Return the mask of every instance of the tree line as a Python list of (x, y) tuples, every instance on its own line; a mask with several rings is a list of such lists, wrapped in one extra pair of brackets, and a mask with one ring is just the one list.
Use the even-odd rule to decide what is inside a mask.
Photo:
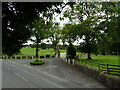
[[(63, 46), (66, 46), (66, 42), (69, 43), (69, 47), (73, 47), (73, 43), (80, 40), (81, 39), (84, 41), (79, 44), (78, 51), (83, 52), (88, 54), (88, 59), (92, 59), (91, 56), (92, 53), (97, 54), (107, 55), (110, 54), (119, 55), (120, 53), (120, 46), (119, 48), (120, 40), (120, 2), (70, 2), (66, 3), (62, 2), (56, 3), (47, 3), (43, 2), (37, 3), (31, 3), (29, 2), (25, 3), (21, 3), (15, 2), (17, 3), (3, 3), (2, 12), (3, 12), (2, 16), (3, 28), (3, 44), (2, 49), (3, 47), (3, 53), (7, 54), (8, 55), (12, 55), (18, 53), (23, 46), (23, 42), (24, 43), (28, 40), (35, 42), (36, 48), (36, 56), (38, 56), (39, 47), (38, 47), (41, 42), (43, 39), (47, 39), (49, 38), (56, 53), (59, 48), (59, 42), (61, 41), (63, 44)], [(59, 22), (55, 22), (53, 21), (54, 17), (52, 16), (56, 13), (59, 14), (63, 13), (63, 16), (59, 18), (61, 21), (67, 18), (69, 19), (69, 23), (63, 24), (65, 25), (61, 28)], [(34, 36), (37, 40), (32, 40), (30, 36)], [(67, 6), (67, 7), (64, 11), (63, 9)]]

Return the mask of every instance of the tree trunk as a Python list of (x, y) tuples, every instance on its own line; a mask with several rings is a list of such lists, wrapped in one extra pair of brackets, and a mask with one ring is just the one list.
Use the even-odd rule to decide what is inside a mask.
[(37, 42), (36, 43), (36, 57), (38, 60), (38, 54), (39, 48), (38, 50), (38, 45), (39, 41), (38, 43), (38, 37), (36, 37)]
[(88, 53), (88, 57), (87, 60), (92, 60), (91, 55), (91, 53)]

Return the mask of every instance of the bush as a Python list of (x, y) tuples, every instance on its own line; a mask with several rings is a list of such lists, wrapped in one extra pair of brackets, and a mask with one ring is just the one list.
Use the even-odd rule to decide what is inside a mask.
[(41, 60), (34, 60), (36, 61), (31, 61), (30, 64), (33, 65), (41, 65), (45, 64), (45, 61)]
[(54, 56), (56, 55), (52, 55), (52, 58), (56, 57)]
[(50, 58), (50, 55), (48, 54), (47, 53), (46, 58)]
[(20, 56), (18, 56), (17, 59), (20, 59)]
[(66, 54), (67, 58), (74, 59), (76, 55), (76, 50), (72, 44), (69, 44), (68, 48), (67, 46), (67, 54), (66, 52), (67, 56)]
[(40, 58), (46, 58), (44, 56), (40, 56)]

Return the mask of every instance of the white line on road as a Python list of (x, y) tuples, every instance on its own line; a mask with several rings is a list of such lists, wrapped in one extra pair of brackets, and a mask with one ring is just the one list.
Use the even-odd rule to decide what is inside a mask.
[(42, 72), (45, 74), (51, 76), (51, 77), (63, 82), (63, 81), (66, 82), (70, 82), (67, 80), (54, 75), (50, 74), (46, 72)]
[(23, 66), (29, 67), (30, 68), (34, 68), (30, 66), (24, 64)]
[(23, 77), (19, 74), (15, 72), (14, 74), (15, 74), (21, 78), (26, 81), (29, 81)]
[(19, 64), (13, 61), (7, 61), (7, 62), (15, 64)]

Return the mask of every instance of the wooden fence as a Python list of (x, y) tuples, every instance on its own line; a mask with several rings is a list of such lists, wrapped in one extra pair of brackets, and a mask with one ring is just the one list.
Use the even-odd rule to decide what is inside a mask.
[[(36, 59), (36, 56), (1, 56), (0, 59)], [(43, 56), (38, 56), (38, 59), (47, 58), (54, 58), (54, 55), (47, 55)]]
[(100, 71), (101, 70), (107, 73), (108, 74), (116, 75), (120, 75), (120, 65), (114, 65), (106, 64), (102, 64), (98, 63), (98, 67)]
[(115, 65), (107, 64), (103, 64), (96, 62), (86, 60), (82, 60), (79, 59), (75, 60), (75, 62), (80, 63), (84, 65), (91, 66), (89, 67), (97, 68), (102, 71), (108, 74), (115, 75), (116, 75), (120, 76), (120, 65)]

